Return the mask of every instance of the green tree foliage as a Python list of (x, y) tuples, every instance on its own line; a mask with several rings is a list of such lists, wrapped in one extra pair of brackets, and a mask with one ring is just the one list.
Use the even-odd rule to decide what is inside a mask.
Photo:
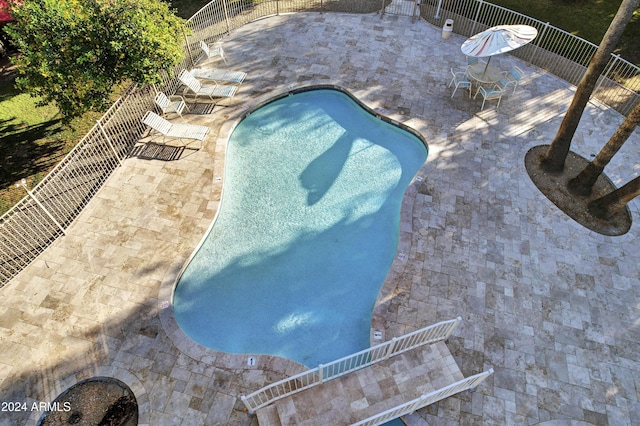
[(17, 82), (20, 88), (42, 98), (44, 103), (55, 102), (67, 120), (80, 115), (89, 110), (100, 111), (106, 108), (114, 86), (125, 81), (152, 83), (159, 81), (161, 69), (170, 69), (182, 59), (183, 20), (175, 15), (163, 1), (157, 0), (25, 0), (13, 2), (12, 13), (16, 21), (6, 30), (21, 54), (15, 60), (19, 76)]

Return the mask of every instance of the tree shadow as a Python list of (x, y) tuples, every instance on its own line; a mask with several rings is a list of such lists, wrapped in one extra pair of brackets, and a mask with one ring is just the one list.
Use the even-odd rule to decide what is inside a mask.
[[(13, 119), (0, 120), (0, 157), (3, 161), (0, 171), (0, 189), (7, 188), (23, 178), (48, 171), (53, 166), (64, 156), (62, 149), (64, 145), (64, 141), (53, 137), (61, 131), (61, 118), (57, 118), (36, 125), (24, 126), (15, 123)], [(49, 139), (44, 143), (37, 143), (43, 139)]]

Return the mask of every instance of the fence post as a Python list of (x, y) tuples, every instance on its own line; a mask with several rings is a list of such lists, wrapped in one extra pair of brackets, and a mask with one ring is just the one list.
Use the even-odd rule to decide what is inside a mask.
[(440, 19), (440, 14), (442, 2), (442, 0), (438, 0), (436, 11), (435, 16), (434, 14), (434, 19)]
[(241, 395), (241, 399), (243, 403), (247, 409), (247, 415), (251, 417), (252, 416), (254, 415), (251, 405), (248, 401), (245, 395)]
[(323, 364), (319, 364), (318, 368), (319, 382), (321, 385), (323, 382)]
[(446, 334), (443, 340), (446, 341), (448, 339), (455, 329), (460, 321), (462, 321), (462, 317), (458, 316), (455, 322), (453, 322)]
[(482, 7), (483, 1), (484, 0), (477, 0), (478, 2), (478, 9), (477, 9), (475, 18), (473, 20), (473, 24), (471, 33), (472, 35), (476, 33), (476, 31), (475, 29), (478, 22), (480, 12)]
[(593, 93), (597, 92), (605, 78), (608, 78), (608, 75), (614, 67), (614, 66), (618, 61), (620, 59), (620, 55), (618, 54), (614, 54), (610, 55), (614, 58), (612, 62), (611, 60), (609, 65), (606, 69), (600, 76), (596, 85), (593, 90)]
[(226, 25), (227, 29), (227, 33), (230, 33), (230, 26), (227, 8), (227, 0), (223, 0), (222, 5), (223, 3), (223, 8), (224, 12)]
[(191, 65), (192, 69), (195, 65), (195, 64), (191, 50), (188, 38), (185, 31), (184, 27), (182, 28), (184, 39), (185, 37), (185, 44)]
[(386, 352), (384, 359), (386, 360), (387, 359), (391, 356), (394, 350), (396, 345), (397, 339), (396, 337), (393, 337)]
[(383, 17), (385, 12), (385, 0), (382, 0), (381, 7), (381, 17)]
[(45, 207), (26, 186), (26, 180), (22, 179), (21, 183), (15, 186), (22, 186), (25, 190), (30, 198), (36, 203), (38, 207), (44, 211), (44, 212), (53, 222), (60, 230), (65, 236), (66, 234), (65, 230), (62, 226)]
[(120, 166), (122, 166), (122, 161), (119, 156), (115, 148), (111, 142), (109, 137), (101, 123), (100, 120), (96, 120), (97, 123), (107, 142), (107, 143), (113, 152), (115, 156), (118, 161)]

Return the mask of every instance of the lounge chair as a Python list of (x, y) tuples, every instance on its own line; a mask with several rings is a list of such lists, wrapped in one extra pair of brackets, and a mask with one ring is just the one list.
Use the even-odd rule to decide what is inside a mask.
[(202, 143), (208, 134), (210, 129), (206, 126), (189, 124), (171, 123), (162, 117), (151, 111), (148, 111), (141, 121), (162, 135), (164, 143), (167, 138), (171, 139), (188, 140), (197, 140)]
[(225, 65), (227, 64), (224, 53), (224, 51), (221, 45), (213, 46), (208, 45), (205, 41), (200, 41), (200, 46), (207, 59), (216, 58), (220, 58), (224, 61)]
[(210, 81), (225, 83), (235, 84), (239, 85), (243, 82), (247, 75), (247, 73), (239, 71), (235, 71), (216, 69), (211, 69), (194, 68), (190, 72), (193, 76), (199, 79)]
[(171, 113), (175, 113), (182, 117), (182, 111), (186, 109), (188, 112), (189, 110), (183, 97), (175, 95), (173, 96), (167, 96), (162, 92), (158, 92), (155, 99), (155, 102), (162, 111), (163, 117)]
[(238, 88), (237, 86), (217, 84), (203, 84), (196, 79), (188, 70), (184, 70), (179, 74), (179, 79), (187, 88), (190, 91), (195, 95), (196, 101), (199, 96), (207, 96), (211, 100), (215, 102), (217, 98), (222, 98), (231, 99), (235, 94)]

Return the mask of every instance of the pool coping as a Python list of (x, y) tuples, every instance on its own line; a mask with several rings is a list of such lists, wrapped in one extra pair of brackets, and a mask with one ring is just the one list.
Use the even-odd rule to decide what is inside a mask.
[[(163, 277), (158, 294), (158, 310), (161, 325), (167, 336), (179, 351), (198, 361), (210, 363), (223, 368), (267, 370), (288, 376), (304, 371), (315, 366), (308, 367), (293, 360), (269, 354), (241, 354), (229, 353), (209, 348), (193, 340), (180, 328), (175, 316), (172, 302), (176, 285), (187, 266), (201, 247), (216, 221), (220, 210), (218, 209), (207, 230), (189, 256), (179, 269), (172, 269)], [(412, 219), (415, 196), (424, 177), (424, 170), (427, 163), (426, 159), (406, 189), (401, 202), (398, 245), (394, 259), (388, 273), (379, 290), (371, 317), (370, 336), (370, 347), (384, 341), (386, 319), (385, 315), (388, 308), (388, 298), (397, 286), (397, 280), (402, 274), (407, 264), (409, 251), (412, 244)], [(324, 82), (307, 81), (304, 85), (291, 84), (280, 90), (275, 90), (258, 96), (240, 105), (225, 108), (225, 120), (214, 143), (217, 157), (219, 154), (226, 168), (226, 151), (230, 135), (241, 120), (260, 107), (292, 94), (321, 89), (337, 90), (347, 95), (370, 114), (411, 133), (420, 139), (428, 152), (429, 147), (423, 135), (415, 129), (389, 117), (377, 111), (358, 98), (345, 87)], [(223, 197), (224, 171), (221, 176), (214, 176), (212, 192), (219, 190)]]

